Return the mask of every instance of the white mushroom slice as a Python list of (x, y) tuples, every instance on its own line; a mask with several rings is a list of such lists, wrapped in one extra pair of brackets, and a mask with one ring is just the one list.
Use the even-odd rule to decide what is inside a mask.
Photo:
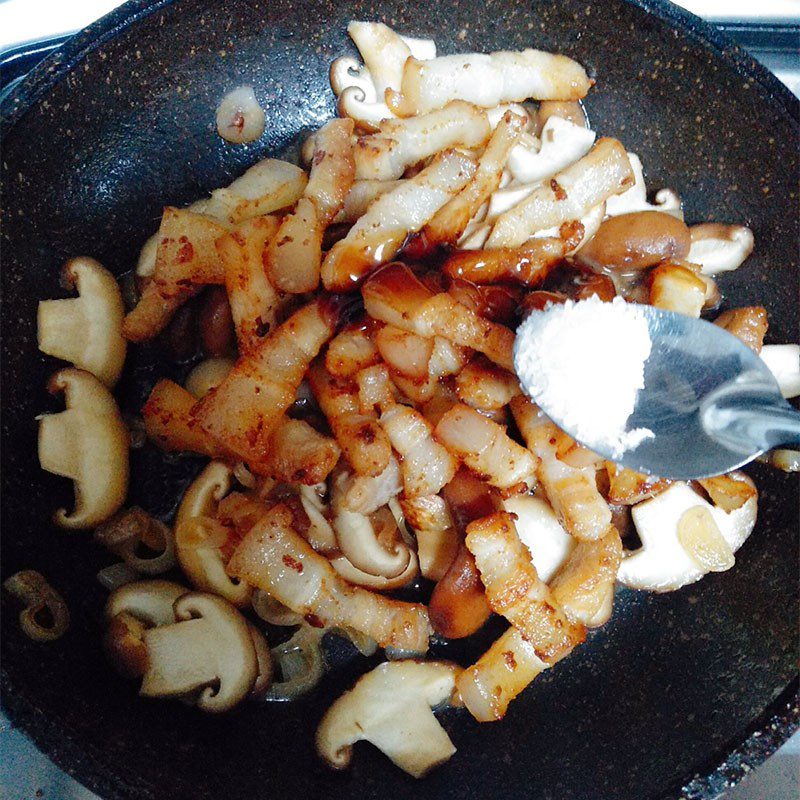
[(407, 650), (426, 651), (430, 627), (425, 606), (390, 599), (350, 584), (339, 576), (326, 558), (318, 554), (292, 528), (293, 515), (286, 505), (278, 504), (262, 517), (245, 536), (228, 564), (228, 572), (265, 591), (292, 610), (305, 616), (312, 615), (322, 626), (358, 629), (373, 638), (382, 646), (392, 645)]
[(633, 183), (633, 174), (625, 149), (617, 140), (605, 137), (597, 142), (587, 155), (554, 176), (548, 184), (534, 189), (529, 196), (498, 218), (487, 242), (488, 247), (516, 247), (521, 245), (535, 232), (581, 218), (590, 210), (610, 197), (623, 191)]
[(141, 678), (147, 668), (148, 655), (144, 640), (144, 632), (148, 628), (172, 624), (175, 620), (173, 607), (176, 600), (190, 590), (182, 586), (166, 580), (137, 580), (120, 586), (113, 590), (108, 599), (105, 608), (106, 628), (103, 639), (103, 648), (107, 657), (118, 672), (129, 678)]
[(62, 271), (62, 278), (67, 287), (78, 291), (78, 298), (39, 301), (37, 320), (39, 349), (45, 353), (72, 363), (77, 367), (92, 373), (107, 386), (113, 387), (119, 378), (125, 359), (126, 341), (122, 334), (122, 321), (125, 313), (120, 289), (113, 275), (95, 260), (87, 257), (68, 260)]
[(760, 355), (774, 376), (780, 388), (783, 397), (788, 399), (800, 395), (800, 344), (782, 344), (780, 345), (764, 345), (761, 350)]
[(521, 143), (514, 147), (509, 155), (507, 167), (514, 179), (524, 184), (538, 183), (547, 180), (588, 153), (594, 143), (596, 136), (595, 132), (582, 126), (578, 126), (567, 120), (554, 116), (548, 119), (541, 133), (541, 146), (537, 153)]
[(253, 643), (257, 661), (257, 677), (248, 695), (248, 699), (255, 700), (260, 700), (270, 687), (273, 677), (273, 668), (272, 655), (265, 635), (252, 624), (248, 622), (248, 628)]
[(634, 153), (629, 152), (628, 156), (635, 179), (634, 184), (623, 193), (608, 198), (606, 212), (609, 217), (642, 211), (662, 211), (683, 220), (682, 204), (679, 196), (672, 189), (661, 189), (655, 196), (655, 204), (650, 204), (647, 200), (647, 191), (643, 173), (643, 168), (640, 158)]
[(394, 117), (394, 113), (384, 103), (385, 88), (399, 89), (404, 65), (409, 55), (422, 59), (436, 58), (436, 47), (433, 40), (415, 38), (399, 35), (381, 23), (353, 22), (347, 27), (366, 64), (362, 67), (355, 58), (348, 57), (337, 58), (331, 65), (330, 80), (332, 88), (339, 101), (339, 115), (351, 117), (363, 128), (372, 129), (382, 120)]
[[(662, 592), (675, 590), (702, 578), (709, 570), (704, 568), (684, 549), (679, 537), (679, 522), (686, 511), (697, 507), (706, 508), (733, 554), (742, 546), (754, 527), (757, 510), (757, 499), (754, 494), (738, 509), (727, 513), (704, 500), (684, 482), (673, 485), (657, 496), (636, 505), (632, 510), (633, 521), (642, 543), (641, 549), (626, 554), (619, 569), (618, 581), (628, 587)], [(753, 485), (745, 475), (738, 474), (738, 479)]]
[[(376, 130), (381, 121), (395, 116), (384, 102), (371, 102), (367, 99), (369, 95), (360, 86), (347, 86), (338, 96), (338, 112), (340, 116), (350, 118), (361, 128), (369, 130)], [(332, 66), (332, 75), (334, 66), (346, 59), (337, 59)], [(374, 89), (370, 83), (370, 94), (374, 94)]]
[(339, 698), (325, 714), (317, 731), (316, 743), (319, 754), (332, 768), (341, 769), (348, 767), (352, 757), (352, 745), (358, 741), (370, 741), (399, 767), (414, 777), (420, 778), (433, 768), (447, 760), (456, 752), (447, 734), (435, 718), (432, 709), (448, 702), (453, 692), (460, 668), (448, 663), (405, 660), (384, 663), (360, 678), (354, 687)]
[(309, 519), (310, 525), (304, 535), (315, 551), (329, 556), (338, 550), (338, 544), (335, 532), (326, 515), (327, 507), (322, 499), (328, 490), (325, 482), (313, 486), (299, 485), (299, 495), (301, 503)]
[(374, 575), (359, 569), (343, 554), (330, 559), (331, 565), (338, 574), (350, 583), (371, 590), (381, 592), (391, 591), (405, 587), (419, 574), (420, 570), (417, 554), (411, 549), (408, 564), (402, 572), (394, 577), (388, 578), (381, 575)]
[(380, 196), (350, 230), (345, 238), (336, 243), (328, 253), (323, 263), (321, 273), (324, 286), (331, 291), (351, 291), (358, 282), (375, 268), (391, 260), (400, 249), (409, 234), (420, 230), (449, 199), (465, 186), (475, 173), (476, 163), (460, 153), (448, 151), (436, 157), (429, 166), (394, 189)]
[(51, 376), (48, 389), (52, 393), (65, 392), (66, 410), (56, 414), (45, 414), (40, 417), (38, 448), (40, 466), (46, 471), (72, 479), (74, 483), (75, 509), (70, 513), (65, 509), (56, 510), (54, 522), (61, 527), (73, 529), (91, 528), (110, 518), (121, 506), (127, 494), (129, 471), (128, 454), (129, 434), (115, 401), (106, 387), (89, 372), (67, 367)]
[(347, 510), (344, 500), (344, 495), (350, 474), (346, 471), (341, 471), (333, 480), (332, 494), (333, 524), (339, 546), (345, 557), (357, 568), (371, 575), (387, 578), (396, 577), (407, 569), (411, 556), (411, 551), (399, 535), (396, 525), (390, 514), (382, 521), (391, 525), (381, 525), (382, 530), (376, 530), (370, 517)]
[(715, 275), (721, 272), (736, 270), (752, 252), (754, 247), (754, 237), (752, 231), (744, 226), (710, 223), (692, 226), (690, 230), (691, 236), (691, 246), (686, 261), (700, 265), (702, 274), (707, 275)]
[(160, 580), (144, 580), (125, 584), (112, 592), (107, 601), (104, 612), (107, 622), (124, 613), (131, 615), (146, 625), (154, 627), (175, 622), (173, 607), (176, 600), (190, 590), (172, 581)]
[(576, 545), (576, 540), (564, 530), (551, 506), (541, 498), (530, 495), (516, 495), (502, 501), (503, 509), (516, 515), (516, 525), (518, 536), (530, 552), (531, 560), (539, 576), (547, 584), (566, 561)]
[(143, 677), (140, 694), (147, 697), (183, 697), (197, 695), (195, 703), (202, 710), (215, 713), (229, 710), (248, 695), (258, 675), (258, 664), (254, 644), (246, 621), (235, 607), (220, 597), (200, 592), (189, 592), (175, 601), (174, 608), (176, 623), (149, 629), (144, 632), (143, 639), (147, 649), (148, 667)]
[(216, 111), (216, 125), (218, 134), (227, 141), (236, 144), (241, 144), (255, 141), (263, 135), (265, 128), (265, 112), (258, 103), (252, 86), (242, 85), (227, 93), (220, 102)]
[(430, 60), (408, 59), (404, 66), (400, 93), (389, 90), (386, 94), (387, 105), (404, 117), (442, 107), (451, 100), (460, 98), (486, 108), (491, 108), (502, 103), (519, 102), (529, 99), (580, 99), (588, 92), (590, 82), (582, 66), (570, 58), (531, 49), (516, 52), (504, 51), (488, 54), (461, 54), (439, 57)]
[(200, 590), (217, 594), (239, 607), (244, 607), (250, 603), (253, 588), (244, 583), (232, 580), (226, 572), (225, 563), (220, 546), (214, 542), (198, 542), (198, 526), (202, 527), (204, 522), (210, 523), (214, 519), (218, 504), (231, 489), (233, 474), (231, 467), (220, 461), (211, 461), (185, 492), (177, 513), (174, 526), (176, 553), (181, 568), (193, 586)]
[(335, 95), (339, 98), (347, 89), (356, 89), (362, 93), (364, 102), (375, 103), (377, 99), (377, 94), (371, 74), (366, 66), (360, 64), (356, 58), (345, 56), (336, 59), (332, 62), (329, 72), (329, 77), (332, 89)]
[(484, 110), (464, 101), (453, 101), (443, 108), (429, 113), (400, 120), (388, 120), (379, 124), (377, 133), (359, 138), (354, 150), (356, 180), (392, 180), (401, 178), (406, 168), (418, 163), (440, 151), (451, 147), (477, 148), (484, 145), (491, 134), (491, 128)]
[(329, 73), (330, 83), (338, 101), (338, 112), (340, 116), (351, 118), (362, 129), (375, 130), (381, 121), (395, 116), (383, 100), (383, 94), (379, 96), (368, 68), (351, 57), (340, 57), (332, 62)]

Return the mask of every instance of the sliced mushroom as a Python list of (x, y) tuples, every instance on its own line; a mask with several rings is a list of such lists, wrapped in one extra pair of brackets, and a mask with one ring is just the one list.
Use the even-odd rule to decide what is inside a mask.
[(272, 656), (267, 639), (263, 633), (249, 622), (247, 625), (254, 647), (258, 667), (257, 676), (248, 696), (252, 700), (260, 700), (271, 686), (273, 678), (273, 667)]
[(196, 704), (202, 711), (221, 712), (231, 709), (250, 692), (259, 674), (255, 646), (246, 621), (232, 604), (221, 598), (207, 593), (191, 592), (180, 597), (174, 604), (175, 623), (145, 630), (143, 638), (147, 651), (148, 664), (139, 693), (147, 697), (184, 697), (197, 695)]
[(522, 143), (518, 144), (511, 152), (508, 159), (507, 167), (514, 179), (524, 184), (534, 184), (550, 178), (566, 167), (583, 157), (591, 149), (596, 137), (595, 132), (565, 119), (554, 116), (548, 119), (541, 133), (541, 146), (538, 152)]
[(134, 582), (123, 585), (113, 592), (107, 600), (104, 613), (107, 621), (122, 613), (128, 613), (150, 626), (158, 626), (174, 622), (173, 604), (180, 597), (189, 591), (186, 587), (171, 581), (155, 579)]
[(273, 648), (271, 652), (280, 680), (275, 681), (262, 698), (267, 701), (285, 702), (294, 700), (312, 690), (324, 676), (326, 665), (322, 648), (322, 640), (326, 629), (308, 624), (301, 624), (297, 631), (286, 641)]
[(77, 289), (79, 297), (70, 299), (40, 301), (38, 308), (38, 345), (41, 352), (70, 362), (79, 368), (92, 373), (107, 386), (113, 387), (119, 378), (125, 359), (126, 341), (122, 334), (122, 321), (125, 312), (120, 288), (113, 275), (94, 259), (82, 257), (68, 261), (62, 271), (63, 281), (69, 289)]
[[(390, 513), (383, 515), (383, 519), (377, 519), (380, 510), (370, 517), (350, 511), (345, 507), (343, 487), (347, 486), (348, 478), (347, 472), (342, 472), (333, 480), (333, 525), (341, 551), (354, 566), (370, 574), (387, 578), (393, 578), (405, 571), (411, 558), (411, 551), (397, 532), (397, 527)], [(374, 522), (381, 524), (377, 531)]]
[(754, 247), (754, 237), (752, 231), (745, 226), (708, 223), (694, 226), (690, 229), (691, 235), (691, 246), (687, 258), (689, 262), (700, 265), (702, 274), (707, 275), (715, 275), (720, 272), (736, 270), (752, 252)]
[(312, 486), (300, 485), (299, 490), (300, 501), (309, 519), (310, 526), (304, 535), (307, 540), (316, 551), (325, 555), (330, 555), (337, 552), (339, 547), (334, 529), (328, 518), (328, 507), (323, 499), (327, 491), (327, 485), (322, 483)]
[(656, 203), (650, 204), (647, 200), (647, 190), (643, 174), (643, 166), (637, 154), (628, 152), (628, 156), (635, 179), (634, 184), (624, 192), (612, 197), (607, 200), (606, 213), (610, 217), (641, 211), (662, 211), (683, 220), (682, 204), (679, 196), (672, 189), (663, 189), (657, 192), (654, 199)]
[(419, 564), (417, 554), (410, 549), (410, 557), (406, 568), (399, 574), (389, 578), (379, 575), (374, 575), (357, 568), (344, 554), (330, 558), (331, 565), (338, 574), (352, 584), (376, 591), (383, 592), (391, 591), (405, 587), (419, 574)]
[(148, 580), (127, 583), (114, 590), (108, 598), (104, 612), (107, 624), (103, 642), (105, 653), (116, 669), (125, 677), (134, 678), (141, 677), (147, 668), (147, 651), (143, 639), (145, 630), (149, 627), (171, 624), (175, 621), (173, 607), (175, 601), (190, 590), (180, 585), (166, 580)]
[[(170, 528), (138, 507), (133, 507), (118, 514), (95, 530), (94, 539), (124, 561), (126, 565), (145, 575), (156, 575), (169, 571), (175, 564), (175, 548), (173, 532)], [(139, 556), (139, 549), (142, 545), (158, 555), (148, 557)]]
[(60, 594), (54, 590), (40, 572), (33, 570), (22, 570), (4, 580), (3, 587), (26, 607), (19, 613), (19, 623), (23, 633), (31, 639), (38, 642), (54, 641), (64, 635), (69, 626), (70, 620), (69, 609)]
[(781, 344), (779, 345), (764, 345), (761, 350), (760, 356), (773, 374), (780, 388), (783, 397), (788, 399), (800, 395), (800, 344)]
[[(715, 539), (719, 547), (733, 554), (742, 546), (754, 527), (757, 509), (757, 497), (751, 480), (738, 472), (736, 478), (752, 487), (752, 495), (738, 509), (728, 512), (706, 501), (685, 483), (676, 483), (660, 494), (633, 507), (632, 515), (642, 546), (636, 551), (626, 553), (619, 570), (618, 581), (627, 587), (662, 592), (675, 590), (702, 578), (711, 568), (698, 562), (681, 540), (681, 521), (687, 512), (696, 508), (704, 509), (709, 513), (706, 518), (709, 538)], [(716, 537), (715, 528), (722, 537)]]
[(226, 560), (219, 544), (214, 541), (198, 542), (198, 526), (202, 527), (205, 521), (214, 520), (218, 504), (230, 490), (233, 477), (233, 469), (223, 462), (213, 461), (200, 474), (185, 493), (178, 510), (174, 526), (176, 553), (180, 566), (192, 585), (198, 589), (219, 595), (240, 608), (249, 604), (253, 589), (245, 583), (232, 580), (226, 572)]
[(65, 509), (56, 510), (54, 522), (61, 527), (73, 529), (90, 528), (108, 519), (121, 507), (127, 493), (129, 470), (128, 458), (129, 434), (115, 401), (105, 386), (93, 375), (82, 370), (67, 368), (55, 373), (50, 380), (48, 388), (51, 393), (65, 392), (66, 410), (56, 414), (45, 414), (40, 417), (38, 451), (41, 469), (72, 479), (74, 483), (75, 509), (70, 513)]
[(414, 777), (420, 778), (434, 767), (449, 759), (456, 749), (435, 717), (431, 709), (448, 702), (453, 693), (459, 668), (449, 663), (406, 660), (384, 663), (360, 678), (354, 687), (339, 698), (325, 714), (317, 731), (316, 740), (318, 753), (333, 768), (342, 769), (348, 766), (352, 757), (352, 745), (357, 741), (370, 741), (399, 767)]

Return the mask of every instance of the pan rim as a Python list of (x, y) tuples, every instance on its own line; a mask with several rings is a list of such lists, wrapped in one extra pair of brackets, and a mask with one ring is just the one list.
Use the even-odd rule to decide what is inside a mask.
[[(663, 799), (679, 797), (695, 800), (712, 800), (723, 790), (732, 787), (750, 771), (764, 762), (800, 727), (800, 682), (796, 677), (781, 691), (744, 732), (731, 739), (727, 745), (709, 756), (700, 772), (689, 773), (659, 796)], [(5, 98), (0, 109), (0, 136), (5, 137), (46, 93), (63, 80), (90, 54), (131, 26), (178, 0), (129, 0), (124, 4), (76, 34), (34, 68)], [(125, 785), (121, 776), (110, 777), (100, 754), (72, 740), (24, 690), (19, 691), (4, 664), (0, 669), (0, 705), (15, 725), (21, 729), (51, 761), (92, 791), (111, 800), (128, 798), (135, 789)], [(800, 135), (800, 100), (768, 70), (723, 33), (693, 14), (667, 0), (624, 0), (624, 2), (658, 18), (709, 49), (741, 75), (759, 84), (769, 96), (769, 100)], [(51, 745), (56, 739), (61, 743), (57, 749)]]

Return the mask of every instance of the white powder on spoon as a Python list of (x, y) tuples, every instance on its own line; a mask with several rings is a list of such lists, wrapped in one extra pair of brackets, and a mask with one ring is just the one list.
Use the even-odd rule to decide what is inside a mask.
[(518, 329), (514, 350), (515, 367), (522, 386), (547, 414), (589, 448), (607, 450), (615, 459), (653, 434), (649, 429), (639, 428), (626, 432), (627, 421), (634, 409), (638, 390), (644, 388), (644, 364), (650, 353), (651, 343), (646, 320), (638, 308), (617, 297), (609, 304), (593, 296), (586, 300), (548, 306), (542, 311), (532, 311)]

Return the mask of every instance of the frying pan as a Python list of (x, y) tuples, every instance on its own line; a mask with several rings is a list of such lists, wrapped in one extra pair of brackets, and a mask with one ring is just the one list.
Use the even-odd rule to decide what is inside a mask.
[[(2, 162), (5, 206), (2, 277), (2, 576), (26, 567), (40, 569), (67, 598), (74, 619), (68, 635), (52, 645), (34, 645), (19, 632), (14, 604), (3, 600), (2, 689), (7, 711), (54, 761), (106, 798), (207, 800), (231, 797), (382, 798), (412, 791), (417, 798), (524, 797), (585, 800), (711, 797), (790, 735), (798, 716), (791, 702), (796, 661), (798, 481), (757, 466), (751, 471), (761, 490), (759, 525), (738, 555), (736, 568), (669, 595), (620, 592), (613, 619), (572, 656), (539, 678), (511, 707), (503, 723), (479, 726), (462, 710), (442, 715), (459, 753), (421, 783), (406, 777), (369, 745), (357, 746), (352, 769), (336, 775), (317, 763), (312, 733), (323, 711), (366, 666), (342, 650), (337, 668), (312, 695), (293, 705), (245, 706), (225, 717), (204, 716), (180, 704), (144, 700), (105, 663), (99, 648), (105, 594), (94, 574), (111, 560), (83, 534), (54, 530), (49, 521), (53, 508), (69, 501), (69, 485), (39, 472), (36, 456), (36, 414), (60, 408), (43, 388), (55, 365), (36, 351), (36, 300), (61, 295), (57, 272), (65, 258), (92, 254), (119, 274), (133, 267), (139, 246), (157, 227), (162, 203), (184, 204), (225, 183), (265, 154), (291, 154), (304, 133), (334, 113), (326, 72), (332, 57), (353, 50), (344, 30), (348, 19), (381, 19), (405, 33), (434, 36), (442, 52), (534, 46), (565, 53), (581, 61), (598, 81), (586, 104), (595, 129), (619, 137), (643, 159), (650, 188), (676, 187), (684, 199), (687, 220), (741, 221), (755, 230), (756, 252), (742, 269), (720, 279), (727, 306), (760, 303), (770, 309), (770, 341), (796, 341), (798, 330), (797, 104), (770, 74), (695, 18), (663, 2), (549, 2), (442, 0), (434, 5), (399, 2), (252, 0), (134, 0), (73, 39), (17, 88), (8, 106)], [(165, 515), (202, 463), (194, 458), (167, 459), (147, 448), (134, 454), (133, 502)], [(253, 145), (232, 148), (216, 136), (213, 111), (225, 90), (251, 82), (267, 113), (267, 132)], [(119, 395), (127, 411), (139, 407), (157, 374), (183, 375), (144, 347), (131, 360)], [(434, 646), (433, 654), (467, 663), (498, 633), (491, 626), (473, 641)]]

